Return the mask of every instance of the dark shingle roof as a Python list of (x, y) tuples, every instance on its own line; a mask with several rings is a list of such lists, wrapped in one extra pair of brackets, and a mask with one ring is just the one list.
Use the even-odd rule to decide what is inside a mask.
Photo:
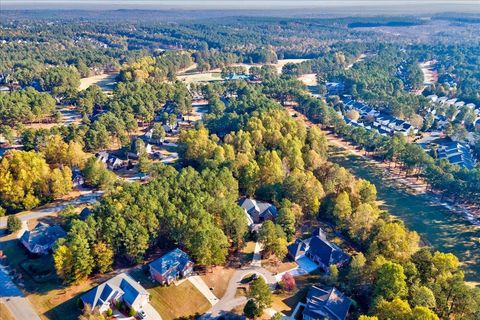
[(307, 305), (304, 310), (303, 314), (314, 319), (323, 319), (344, 320), (346, 317), (352, 301), (342, 293), (335, 288), (325, 289), (315, 286), (313, 286), (309, 291), (307, 295)]
[(127, 302), (129, 305), (133, 305), (140, 294), (148, 296), (148, 292), (138, 283), (125, 273), (122, 273), (99, 285), (81, 296), (82, 303), (90, 305), (92, 309), (106, 302), (107, 303), (119, 293), (122, 295), (123, 300)]
[(42, 222), (39, 222), (35, 227), (35, 228), (29, 231), (28, 230), (23, 233), (21, 240), (27, 243), (32, 247), (36, 245), (47, 246), (52, 246), (60, 238), (66, 236), (66, 233), (61, 227), (56, 225), (52, 226)]

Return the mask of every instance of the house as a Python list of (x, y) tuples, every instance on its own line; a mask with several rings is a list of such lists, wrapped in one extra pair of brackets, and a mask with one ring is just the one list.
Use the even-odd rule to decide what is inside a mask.
[(178, 278), (182, 277), (186, 277), (193, 272), (193, 263), (190, 258), (186, 253), (181, 250), (177, 248), (171, 251), (160, 258), (150, 263), (149, 268), (150, 274), (152, 278), (158, 282), (163, 285), (165, 284), (169, 285), (173, 281)]
[(309, 239), (304, 240), (298, 239), (292, 244), (291, 244), (287, 247), (288, 253), (289, 256), (295, 261), (305, 256), (305, 254), (308, 249), (309, 243)]
[(133, 279), (125, 273), (121, 273), (96, 287), (84, 294), (80, 298), (84, 305), (90, 305), (92, 309), (98, 308), (101, 313), (106, 312), (109, 308), (113, 308), (117, 302), (122, 301), (129, 307), (137, 311), (141, 311), (146, 304), (149, 303), (149, 292)]
[(116, 170), (121, 168), (124, 164), (124, 161), (112, 155), (105, 151), (101, 151), (95, 155), (100, 161), (106, 164), (108, 169), (112, 170)]
[(267, 220), (275, 220), (277, 216), (277, 208), (271, 204), (267, 202), (258, 201), (254, 199), (248, 198), (243, 198), (239, 200), (239, 204), (244, 210), (247, 215), (249, 221), (253, 222), (253, 224), (258, 224), (263, 222)]
[(436, 139), (426, 142), (420, 144), (421, 147), (427, 151), (431, 152), (435, 151), (434, 157), (447, 160), (449, 163), (463, 167), (468, 169), (472, 169), (475, 165), (475, 160), (470, 146), (466, 143), (459, 142), (453, 141), (449, 138), (442, 138), (440, 139)]
[(334, 264), (340, 267), (346, 264), (351, 258), (346, 254), (336, 245), (331, 243), (327, 240), (326, 235), (322, 229), (319, 228), (314, 231), (310, 240), (308, 243), (308, 247), (305, 253), (305, 255), (321, 267), (325, 272), (329, 272), (329, 266)]
[(335, 288), (326, 289), (316, 286), (312, 286), (307, 294), (306, 303), (303, 313), (303, 320), (322, 320), (326, 319), (337, 320), (345, 320), (348, 314), (349, 309), (352, 303), (351, 299), (347, 297), (341, 292)]
[(429, 99), (434, 103), (437, 101), (438, 97), (437, 95), (430, 95), (425, 98)]
[(78, 187), (82, 186), (85, 182), (85, 180), (81, 172), (78, 168), (74, 168), (72, 171), (72, 181), (73, 187)]
[(52, 226), (46, 223), (40, 222), (31, 230), (26, 230), (23, 234), (20, 239), (21, 242), (29, 252), (37, 254), (48, 254), (52, 249), (58, 239), (66, 236), (66, 232), (59, 226), (56, 225)]

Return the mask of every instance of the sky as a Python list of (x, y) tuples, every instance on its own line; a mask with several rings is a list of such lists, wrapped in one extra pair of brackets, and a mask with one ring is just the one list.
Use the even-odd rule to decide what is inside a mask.
[(104, 9), (158, 9), (162, 10), (183, 9), (228, 9), (267, 10), (311, 8), (323, 9), (328, 8), (347, 9), (350, 7), (362, 7), (369, 9), (382, 11), (391, 8), (394, 10), (415, 11), (415, 7), (422, 10), (438, 11), (475, 12), (480, 12), (480, 0), (292, 0), (196, 0), (72, 0), (68, 1), (64, 0), (0, 0), (0, 9), (29, 9), (33, 10), (42, 9), (84, 9), (89, 10)]

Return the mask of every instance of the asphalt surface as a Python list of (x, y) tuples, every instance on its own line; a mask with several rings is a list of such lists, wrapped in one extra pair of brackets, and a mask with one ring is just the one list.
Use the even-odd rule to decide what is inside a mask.
[[(5, 266), (0, 265), (0, 299), (6, 306), (17, 320), (40, 320), (40, 318), (35, 311), (20, 289), (14, 284)], [(22, 222), (22, 224), (25, 228), (27, 220), (38, 219), (63, 210), (67, 205), (76, 205), (94, 203), (102, 194), (102, 192), (98, 191), (85, 193), (74, 199), (44, 208), (33, 210), (26, 213), (22, 213), (17, 215)], [(0, 220), (0, 229), (5, 229), (7, 225), (7, 217), (2, 217)], [(151, 318), (155, 320), (159, 318)]]
[(35, 311), (29, 302), (24, 296), (20, 290), (13, 282), (4, 266), (0, 266), (0, 299), (6, 306), (11, 312), (14, 317), (18, 320), (40, 320), (40, 318)]
[[(27, 213), (21, 213), (17, 215), (22, 222), (25, 222), (32, 219), (38, 219), (63, 210), (66, 206), (71, 205), (76, 206), (74, 205), (87, 204), (93, 203), (104, 193), (100, 191), (95, 192), (83, 194), (76, 198), (71, 200), (60, 203), (56, 205), (50, 206), (46, 208), (36, 209), (32, 210)], [(0, 229), (5, 229), (7, 225), (7, 217), (2, 217), (0, 220)]]

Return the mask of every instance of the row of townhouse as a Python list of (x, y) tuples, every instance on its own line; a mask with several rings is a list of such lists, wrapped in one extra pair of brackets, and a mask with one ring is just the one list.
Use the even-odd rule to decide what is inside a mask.
[(422, 148), (431, 153), (434, 158), (443, 159), (447, 160), (449, 163), (463, 167), (469, 169), (475, 168), (476, 161), (471, 150), (470, 146), (466, 143), (454, 141), (449, 138), (441, 138), (431, 137), (422, 140), (418, 143)]
[(358, 127), (364, 127), (369, 130), (376, 130), (381, 134), (385, 136), (400, 133), (404, 135), (408, 135), (411, 133), (418, 134), (418, 129), (414, 127), (407, 121), (402, 120), (375, 109), (364, 103), (349, 99), (350, 98), (345, 98), (343, 101), (347, 110), (356, 110), (360, 115), (360, 119), (370, 118), (370, 124), (365, 124), (364, 121), (357, 121), (349, 119), (345, 116), (344, 119), (348, 125)]
[(460, 113), (462, 107), (466, 107), (474, 111), (476, 118), (474, 123), (480, 125), (480, 106), (477, 106), (473, 103), (465, 103), (464, 101), (460, 101), (456, 98), (449, 98), (445, 96), (440, 97), (436, 95), (430, 95), (425, 98), (429, 99), (432, 105), (427, 111), (429, 113), (433, 115), (435, 119), (439, 124), (440, 127), (443, 127), (449, 121), (444, 115), (438, 114), (437, 109), (440, 106), (448, 107), (452, 106), (457, 108), (456, 112), (453, 115), (451, 120), (455, 120), (456, 116)]

